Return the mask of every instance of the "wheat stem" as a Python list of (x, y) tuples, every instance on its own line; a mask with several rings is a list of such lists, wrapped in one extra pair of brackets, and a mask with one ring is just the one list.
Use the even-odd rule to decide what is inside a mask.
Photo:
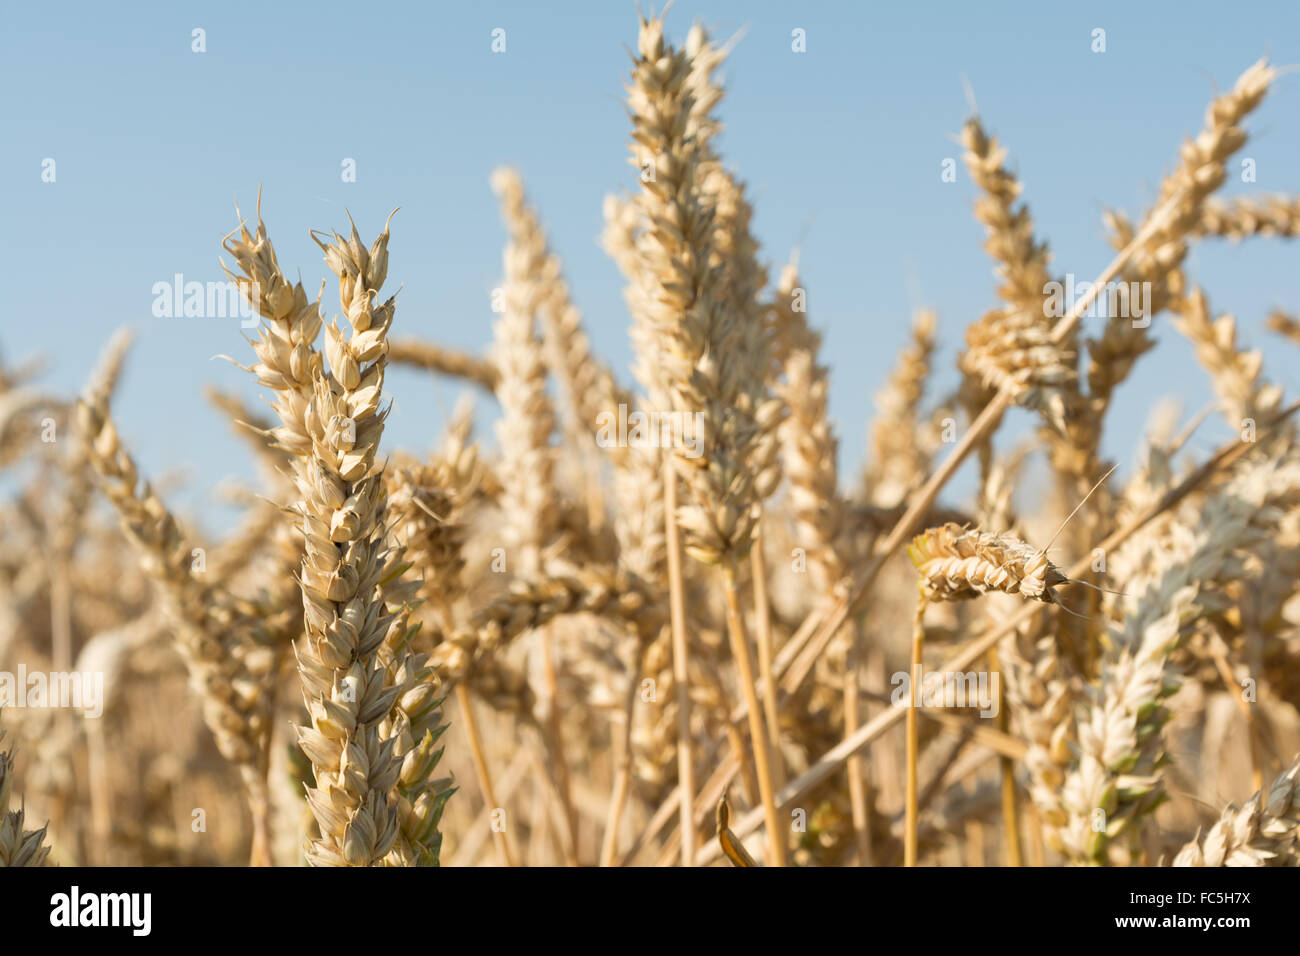
[[(1015, 781), (1015, 761), (1005, 756), (999, 758), (1002, 817), (1007, 863), (1011, 867), (1022, 867), (1022, 854), (1019, 825), (1018, 800)], [(1009, 725), (1003, 681), (999, 678), (996, 723), (998, 731), (1006, 733)], [(992, 673), (1002, 674), (998, 649), (995, 644), (988, 652), (988, 668)]]
[(781, 785), (783, 774), (783, 763), (781, 755), (776, 681), (773, 670), (773, 658), (771, 616), (767, 585), (767, 576), (763, 551), (761, 514), (756, 525), (756, 536), (750, 553), (753, 585), (759, 672), (765, 721), (771, 737), (772, 773), (775, 787)]
[(909, 692), (906, 704), (906, 779), (904, 865), (911, 868), (917, 865), (918, 835), (918, 703), (921, 699), (918, 686), (922, 673), (922, 657), (925, 631), (923, 620), (927, 601), (923, 594), (918, 594), (917, 607), (913, 623)]
[[(870, 827), (871, 806), (866, 763), (856, 754), (846, 764), (853, 829), (859, 858), (859, 866), (872, 866), (874, 857)], [(861, 629), (856, 619), (848, 624), (850, 632), (843, 679), (844, 733), (846, 738), (856, 733), (860, 725), (860, 704), (861, 690), (859, 681), (861, 666), (862, 638)]]
[(678, 784), (681, 820), (682, 858), (683, 866), (692, 866), (695, 852), (695, 830), (692, 820), (692, 802), (694, 795), (694, 778), (691, 745), (689, 685), (689, 640), (686, 628), (685, 595), (682, 571), (682, 557), (676, 518), (677, 477), (672, 456), (663, 457), (663, 493), (671, 627), (673, 672), (678, 714)]
[(733, 559), (723, 566), (724, 587), (728, 635), (740, 682), (747, 699), (747, 711), (755, 771), (768, 833), (768, 857), (770, 865), (780, 868), (786, 864), (786, 839), (777, 814), (769, 755), (771, 746), (765, 729), (760, 705), (755, 688), (754, 670), (738, 596), (736, 567)]
[[(501, 807), (496, 798), (481, 735), (469, 692), (464, 683), (457, 683), (455, 690), (462, 714), (463, 723), (478, 782), (484, 798), (485, 806), (490, 813)], [(493, 838), (501, 865), (512, 868), (516, 866), (505, 829), (492, 826)]]
[[(628, 684), (625, 694), (623, 710), (623, 723), (613, 785), (603, 839), (599, 866), (614, 867), (617, 852), (618, 830), (629, 792), (632, 772), (632, 738), (633, 716), (639, 688), (639, 670), (635, 662), (628, 672)], [(640, 661), (639, 650), (634, 661)]]

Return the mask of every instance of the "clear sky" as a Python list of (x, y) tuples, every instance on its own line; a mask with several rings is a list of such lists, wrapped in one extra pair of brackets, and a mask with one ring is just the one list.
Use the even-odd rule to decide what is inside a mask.
[[(200, 395), (204, 382), (258, 396), (250, 376), (212, 356), (250, 357), (237, 319), (155, 318), (152, 287), (180, 272), (188, 280), (219, 280), (220, 237), (235, 226), (235, 198), (251, 213), (257, 190), (283, 266), (313, 291), (327, 272), (307, 229), (345, 228), (349, 208), (368, 242), (395, 206), (389, 285), (402, 285), (395, 331), (480, 351), (490, 339), (490, 290), (500, 281), (503, 234), (487, 176), (503, 162), (518, 166), (564, 264), (596, 349), (629, 381), (630, 354), (621, 277), (598, 247), (603, 195), (637, 188), (627, 157), (628, 120), (621, 100), (637, 26), (633, 2), (222, 3), (6, 4), (0, 26), (4, 312), (0, 343), (10, 360), (41, 352), (51, 364), (48, 386), (75, 392), (115, 327), (128, 324), (138, 335), (115, 410), (122, 432), (150, 476), (185, 464), (190, 485), (171, 499), (217, 522), (209, 493), (224, 478), (253, 476), (246, 452)], [(1040, 232), (1052, 244), (1054, 271), (1091, 279), (1109, 259), (1100, 213), (1109, 206), (1140, 214), (1202, 118), (1207, 102), (1265, 52), (1278, 64), (1300, 63), (1300, 5), (1292, 3), (862, 3), (678, 1), (668, 13), (668, 33), (679, 41), (696, 18), (721, 37), (745, 30), (725, 70), (723, 156), (751, 186), (763, 252), (776, 266), (800, 242), (811, 321), (825, 332), (844, 474), (857, 474), (873, 395), (887, 375), (917, 305), (936, 308), (943, 342), (936, 392), (953, 384), (952, 362), (967, 324), (997, 302), (956, 137), (968, 110), (962, 77), (969, 81), (986, 124), (1008, 145)], [(1266, 346), (1266, 370), (1292, 393), (1300, 389), (1297, 353), (1261, 329), (1270, 307), (1300, 308), (1293, 281), (1300, 250), (1279, 240), (1199, 245), (1188, 268), (1218, 311), (1234, 311), (1248, 343)], [(1175, 393), (1192, 412), (1211, 398), (1189, 348), (1162, 317), (1154, 328), (1162, 347), (1142, 360), (1111, 415), (1106, 452), (1128, 462), (1156, 399)], [(1230, 181), (1225, 193), (1300, 193), (1300, 75), (1286, 75), (1248, 124), (1257, 182)], [(426, 448), (435, 442), (457, 389), (415, 372), (393, 372), (388, 389), (398, 400), (388, 447)], [(940, 181), (943, 158), (958, 158), (957, 182)], [(791, 30), (806, 31), (806, 53), (791, 52)], [(1206, 449), (1224, 433), (1206, 427), (1195, 445)], [(1106, 30), (1106, 52), (1091, 52), (1093, 29)], [(491, 52), (493, 29), (505, 29), (506, 52)], [(205, 30), (206, 53), (192, 52), (193, 29)], [(341, 181), (344, 160), (355, 160), (356, 182)], [(45, 159), (55, 160), (56, 181), (41, 181)]]

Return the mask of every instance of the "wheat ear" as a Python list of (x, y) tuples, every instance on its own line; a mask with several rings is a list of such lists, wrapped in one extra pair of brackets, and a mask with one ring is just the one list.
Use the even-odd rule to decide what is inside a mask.
[(390, 341), (388, 358), (390, 363), (424, 368), (434, 373), (462, 379), (489, 391), (495, 391), (500, 376), (494, 364), (468, 352), (416, 339), (407, 338)]
[(1207, 298), (1203, 290), (1198, 287), (1185, 296), (1174, 299), (1171, 305), (1174, 326), (1193, 343), (1198, 361), (1210, 373), (1213, 387), (1221, 402), (1230, 427), (1242, 430), (1249, 422), (1257, 422), (1274, 414), (1281, 405), (1282, 389), (1261, 379), (1262, 355), (1258, 350), (1245, 350), (1238, 344), (1235, 319), (1230, 313), (1212, 318)]
[(349, 238), (316, 239), (339, 282), (340, 301), (352, 332), (346, 336), (335, 323), (325, 327), (329, 372), (314, 344), (323, 326), (318, 302), (309, 302), (301, 286), (284, 280), (260, 217), (256, 235), (241, 226), (238, 239), (225, 242), (243, 274), (232, 276), (266, 319), (253, 346), (259, 360), (252, 370), (273, 392), (273, 405), (282, 423), (272, 433), (281, 447), (295, 455), (296, 510), (303, 539), (301, 576), (306, 634), (295, 649), (311, 726), (299, 727), (299, 743), (315, 769), (316, 784), (307, 795), (321, 834), (306, 850), (312, 865), (436, 864), (437, 823), (450, 787), (430, 778), (440, 755), (435, 743), (443, 730), (436, 678), (422, 656), (409, 653), (408, 605), (416, 585), (401, 579), (402, 555), (385, 544), (382, 465), (376, 459), (385, 413), (380, 409), (388, 332), (394, 313), (394, 300), (375, 304), (388, 267), (388, 226), (367, 251), (354, 227)]
[[(1184, 142), (1178, 167), (1162, 183), (1153, 213), (1173, 203), (1162, 224), (1142, 242), (1141, 248), (1122, 273), (1121, 289), (1129, 289), (1131, 283), (1150, 283), (1150, 293), (1144, 308), (1148, 319), (1164, 309), (1182, 279), (1179, 270), (1187, 252), (1187, 240), (1201, 220), (1205, 201), (1226, 181), (1226, 161), (1247, 142), (1247, 135), (1238, 124), (1261, 103), (1277, 74), (1262, 58), (1240, 76), (1232, 89), (1213, 100), (1207, 110), (1204, 128), (1193, 141)], [(1093, 403), (1104, 412), (1113, 391), (1128, 375), (1137, 359), (1153, 346), (1145, 324), (1135, 322), (1137, 309), (1125, 299), (1124, 306), (1106, 325), (1101, 338), (1088, 340), (1088, 384)], [(1126, 243), (1131, 229), (1117, 217), (1110, 218), (1117, 246)]]
[(1002, 284), (998, 291), (1008, 307), (987, 313), (967, 330), (968, 351), (961, 358), (961, 368), (988, 388), (1014, 387), (1017, 403), (1040, 410), (1059, 431), (1064, 429), (1068, 393), (1075, 390), (1074, 336), (1056, 342), (1051, 335), (1053, 322), (1044, 309), (1050, 257), (1045, 243), (1037, 241), (1027, 204), (1016, 205), (1023, 186), (1005, 166), (1006, 149), (986, 133), (977, 115), (966, 122), (962, 133), (966, 164), (982, 193), (975, 203), (975, 215), (985, 226), (988, 237), (985, 248), (999, 265), (995, 271)]
[(223, 755), (240, 770), (255, 823), (253, 853), (256, 864), (265, 864), (269, 845), (265, 778), (271, 704), (269, 686), (277, 662), (257, 619), (250, 617), (232, 596), (201, 581), (193, 572), (193, 553), (173, 516), (147, 483), (141, 485), (135, 462), (123, 446), (105, 407), (106, 396), (101, 392), (77, 403), (78, 426), (100, 486), (118, 512), (125, 533), (138, 550), (143, 570), (158, 586), (175, 627), (174, 638), (194, 685), (202, 696), (205, 720)]
[(1300, 864), (1300, 856), (1297, 852), (1297, 821), (1300, 817), (1300, 762), (1294, 764), (1279, 776), (1266, 793), (1256, 792), (1241, 809), (1229, 804), (1205, 836), (1189, 841), (1175, 857), (1172, 865), (1176, 867), (1196, 867), (1294, 865)]
[[(47, 826), (36, 830), (24, 829), (25, 813), (21, 806), (16, 810), (10, 809), (14, 780), (13, 774), (14, 762), (12, 750), (0, 752), (0, 868), (44, 866), (51, 850), (45, 843)], [(0, 730), (0, 743), (2, 743), (6, 731)]]
[[(1137, 829), (1163, 797), (1159, 769), (1162, 758), (1161, 729), (1169, 714), (1162, 704), (1174, 687), (1166, 664), (1185, 630), (1213, 606), (1208, 593), (1242, 575), (1241, 553), (1257, 547), (1283, 512), (1300, 504), (1300, 463), (1292, 455), (1288, 460), (1252, 462), (1207, 501), (1166, 527), (1163, 545), (1122, 583), (1124, 591), (1122, 623), (1111, 627), (1108, 650), (1086, 711), (1077, 716), (1077, 745), (1071, 770), (1060, 789), (1060, 810), (1052, 815), (1049, 842), (1076, 863), (1104, 863), (1112, 840)], [(1096, 826), (1101, 814), (1105, 826)]]
[[(727, 589), (735, 590), (737, 560), (749, 554), (764, 479), (770, 480), (775, 449), (774, 430), (781, 403), (766, 398), (767, 342), (757, 307), (729, 311), (727, 285), (714, 283), (716, 200), (702, 182), (711, 158), (706, 141), (712, 127), (695, 109), (692, 57), (664, 42), (662, 18), (642, 21), (628, 102), (634, 125), (633, 162), (652, 162), (656, 175), (642, 182), (641, 210), (646, 222), (667, 225), (651, 229), (640, 245), (643, 292), (634, 300), (645, 309), (638, 319), (649, 332), (638, 344), (649, 342), (654, 352), (639, 356), (641, 370), (652, 366), (658, 373), (644, 383), (655, 405), (703, 420), (692, 432), (697, 447), (677, 450), (678, 470), (692, 498), (676, 510), (686, 552), (705, 563), (722, 565)], [(783, 855), (783, 830), (778, 831), (766, 750), (769, 746), (757, 702), (751, 700), (749, 716), (753, 750), (767, 809), (771, 853)], [(743, 633), (731, 632), (738, 667), (745, 671), (749, 651)], [(729, 626), (743, 629), (743, 617), (729, 613)], [(743, 690), (753, 696), (752, 681), (744, 681)]]
[(1200, 218), (1193, 231), (1193, 235), (1225, 238), (1235, 241), (1254, 236), (1291, 238), (1300, 235), (1300, 196), (1272, 196), (1267, 198), (1236, 197), (1230, 200), (1209, 200), (1204, 203)]
[(900, 353), (886, 385), (875, 395), (875, 416), (870, 437), (870, 456), (861, 481), (865, 498), (873, 507), (894, 508), (903, 501), (909, 491), (923, 481), (930, 467), (930, 454), (917, 438), (922, 426), (921, 406), (936, 344), (936, 315), (929, 310), (919, 310), (914, 317), (908, 343)]

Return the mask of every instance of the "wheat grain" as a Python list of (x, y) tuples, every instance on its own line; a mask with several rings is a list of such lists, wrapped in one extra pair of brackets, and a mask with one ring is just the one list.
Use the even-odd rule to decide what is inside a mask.
[(1294, 764), (1274, 781), (1265, 797), (1258, 791), (1240, 809), (1229, 805), (1206, 835), (1187, 843), (1174, 858), (1173, 865), (1179, 867), (1294, 865), (1298, 862), (1296, 855), (1297, 819), (1300, 815), (1300, 764)]

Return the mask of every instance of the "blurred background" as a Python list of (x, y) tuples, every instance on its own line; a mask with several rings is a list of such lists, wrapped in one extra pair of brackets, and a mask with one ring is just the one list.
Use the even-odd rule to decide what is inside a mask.
[[(225, 479), (251, 477), (253, 461), (200, 392), (210, 382), (260, 401), (252, 377), (213, 356), (250, 357), (237, 319), (154, 317), (155, 282), (220, 280), (221, 236), (236, 226), (235, 200), (250, 217), (261, 186), (264, 216), (284, 267), (313, 293), (326, 271), (306, 229), (345, 229), (350, 209), (364, 237), (374, 236), (395, 206), (389, 288), (402, 287), (395, 333), (480, 351), (490, 339), (490, 290), (500, 282), (503, 232), (487, 177), (497, 164), (517, 165), (552, 237), (597, 351), (631, 381), (622, 277), (598, 246), (604, 194), (636, 191), (622, 97), (637, 20), (632, 2), (278, 4), (225, 2), (10, 5), (0, 31), (5, 147), (0, 153), (7, 305), (0, 343), (8, 362), (44, 355), (47, 387), (64, 395), (80, 389), (99, 349), (122, 324), (138, 334), (114, 413), (145, 474), (173, 476), (168, 502), (220, 534), (237, 515), (210, 494)], [(971, 208), (974, 192), (954, 139), (969, 111), (966, 82), (988, 127), (1007, 145), (1041, 236), (1050, 241), (1055, 271), (1090, 280), (1110, 259), (1100, 220), (1106, 207), (1140, 215), (1213, 95), (1264, 53), (1280, 64), (1300, 62), (1300, 8), (1290, 4), (1090, 3), (1086, 11), (1033, 3), (885, 5), (694, 0), (674, 5), (667, 24), (678, 40), (695, 20), (737, 43), (725, 70), (723, 156), (752, 187), (758, 237), (773, 271), (800, 245), (811, 322), (825, 332), (844, 476), (857, 476), (873, 394), (885, 379), (917, 306), (933, 306), (941, 320), (936, 395), (956, 382), (952, 364), (967, 325), (995, 303), (993, 276)], [(1194, 245), (1188, 274), (1208, 289), (1214, 309), (1236, 313), (1246, 346), (1266, 344), (1262, 321), (1272, 307), (1296, 307), (1294, 245), (1263, 241), (1248, 250), (1218, 241)], [(1171, 393), (1192, 413), (1211, 396), (1184, 340), (1158, 319), (1159, 349), (1144, 358), (1111, 414), (1106, 453), (1128, 464), (1154, 402)], [(1300, 110), (1300, 78), (1284, 78), (1248, 125), (1256, 182), (1231, 178), (1222, 195), (1300, 191)], [(390, 446), (421, 450), (434, 442), (459, 386), (400, 368), (391, 373)], [(1269, 350), (1267, 374), (1290, 391), (1300, 387), (1296, 363)], [(1192, 446), (1204, 451), (1223, 437), (1218, 423), (1205, 424)], [(956, 182), (940, 181), (945, 158), (956, 159)], [(806, 53), (792, 52), (792, 30), (805, 31)], [(504, 30), (505, 52), (492, 52), (492, 30)], [(1105, 53), (1092, 52), (1096, 28), (1105, 30)], [(346, 160), (355, 163), (355, 182), (341, 181)], [(1033, 422), (1020, 412), (1007, 436)]]

